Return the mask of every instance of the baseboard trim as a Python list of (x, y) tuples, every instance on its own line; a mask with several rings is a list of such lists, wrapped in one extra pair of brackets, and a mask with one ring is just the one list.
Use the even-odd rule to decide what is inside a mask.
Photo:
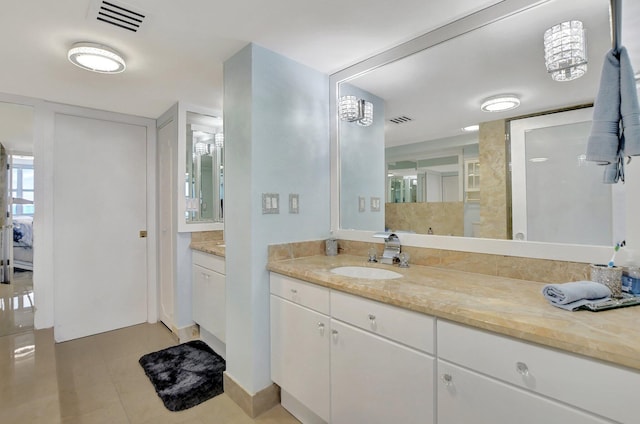
[(172, 329), (177, 336), (180, 342), (183, 343), (194, 340), (198, 340), (200, 337), (200, 333), (199, 326), (194, 323), (194, 324), (174, 330), (172, 327)]
[(224, 392), (251, 418), (255, 418), (265, 412), (272, 408), (280, 403), (280, 389), (278, 385), (273, 384), (261, 390), (253, 395), (249, 393), (241, 386), (225, 371), (223, 377)]

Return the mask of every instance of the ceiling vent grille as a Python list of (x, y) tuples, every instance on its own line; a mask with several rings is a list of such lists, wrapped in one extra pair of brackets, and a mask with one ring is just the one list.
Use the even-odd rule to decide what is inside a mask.
[(90, 8), (89, 17), (98, 21), (108, 24), (133, 32), (137, 32), (141, 30), (147, 14), (140, 10), (125, 4), (114, 1), (99, 0), (93, 2)]
[(413, 121), (413, 119), (409, 117), (402, 115), (404, 116), (400, 116), (393, 118), (389, 119), (390, 122), (397, 124), (402, 124), (407, 123)]

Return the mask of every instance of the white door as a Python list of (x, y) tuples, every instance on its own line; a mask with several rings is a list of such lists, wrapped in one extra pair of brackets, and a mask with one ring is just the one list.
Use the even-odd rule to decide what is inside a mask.
[(141, 323), (147, 321), (147, 239), (142, 237), (139, 231), (146, 230), (146, 139), (146, 127), (118, 122), (61, 114), (56, 114), (54, 140), (54, 214), (54, 298), (55, 304), (54, 337), (59, 342)]
[(513, 233), (515, 239), (532, 241), (600, 245), (611, 245), (624, 238), (624, 185), (602, 184), (604, 168), (584, 159), (591, 123), (593, 108), (581, 109), (511, 121)]

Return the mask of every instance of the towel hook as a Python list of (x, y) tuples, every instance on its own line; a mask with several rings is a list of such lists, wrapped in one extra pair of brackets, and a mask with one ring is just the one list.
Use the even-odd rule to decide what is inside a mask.
[(622, 10), (622, 0), (610, 0), (610, 9), (611, 27), (612, 47), (614, 51), (618, 52), (621, 44)]

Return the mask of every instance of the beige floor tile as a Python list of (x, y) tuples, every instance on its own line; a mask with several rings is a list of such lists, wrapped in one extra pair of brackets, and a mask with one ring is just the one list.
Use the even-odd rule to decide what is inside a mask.
[(32, 331), (0, 337), (0, 423), (69, 424), (81, 423), (138, 424), (234, 424), (292, 424), (298, 422), (279, 405), (254, 420), (249, 417), (224, 393), (186, 411), (172, 412), (166, 409), (138, 362), (141, 355), (178, 344), (175, 337), (163, 324), (144, 324), (58, 344), (54, 343), (52, 329)]
[(0, 408), (0, 423), (19, 423), (42, 424), (56, 424), (61, 422), (58, 396), (54, 394), (46, 397), (33, 400), (11, 408)]
[(264, 413), (255, 419), (255, 423), (266, 424), (298, 424), (299, 421), (279, 404), (268, 411)]
[(68, 417), (62, 420), (62, 424), (129, 424), (128, 418), (119, 400), (111, 403), (101, 408), (88, 413), (77, 416)]
[(61, 417), (64, 418), (84, 415), (106, 407), (116, 401), (120, 400), (114, 385), (109, 380), (102, 384), (98, 384), (68, 389), (60, 389), (59, 393)]

